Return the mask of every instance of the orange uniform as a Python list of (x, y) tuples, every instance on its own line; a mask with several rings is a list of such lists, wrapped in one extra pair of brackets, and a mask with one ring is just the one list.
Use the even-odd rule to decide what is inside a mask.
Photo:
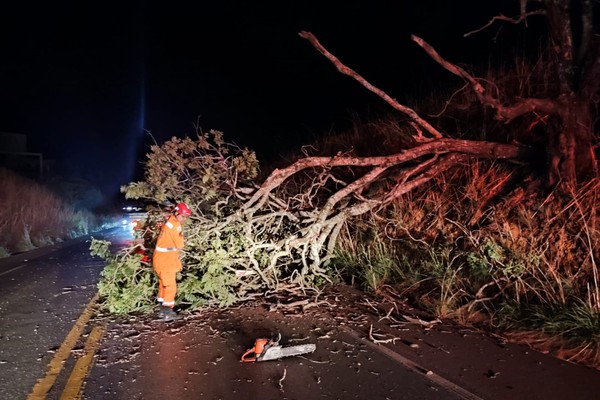
[(162, 227), (158, 237), (153, 257), (153, 266), (159, 278), (158, 300), (164, 306), (173, 308), (175, 301), (175, 297), (177, 289), (176, 278), (176, 273), (182, 270), (182, 264), (180, 258), (180, 251), (184, 245), (184, 240), (181, 223), (175, 215), (171, 215), (167, 221)]

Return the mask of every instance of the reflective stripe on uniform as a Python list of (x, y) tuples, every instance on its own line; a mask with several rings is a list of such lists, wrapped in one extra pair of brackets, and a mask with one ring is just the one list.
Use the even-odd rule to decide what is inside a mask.
[(173, 301), (171, 302), (163, 302), (162, 305), (165, 306), (174, 306), (175, 302)]
[(156, 246), (155, 250), (159, 252), (173, 252), (179, 250), (175, 247), (164, 248), (162, 247)]
[(166, 224), (167, 227), (171, 229), (175, 226), (169, 221), (167, 221)]

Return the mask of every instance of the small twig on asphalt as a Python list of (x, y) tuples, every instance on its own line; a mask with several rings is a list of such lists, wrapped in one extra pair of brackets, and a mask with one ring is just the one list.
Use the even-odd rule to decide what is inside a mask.
[(401, 323), (393, 317), (391, 315), (395, 308), (393, 305), (389, 310), (387, 314), (379, 319), (378, 322), (380, 322), (383, 320), (387, 319), (394, 323)]
[(284, 368), (284, 372), (282, 377), (279, 381), (278, 384), (279, 382), (279, 387), (281, 391), (285, 390), (283, 388), (283, 383), (282, 383), (286, 377), (287, 369), (288, 368)]
[(418, 324), (427, 328), (431, 328), (433, 325), (441, 323), (441, 319), (437, 318), (431, 321), (425, 321), (419, 318), (415, 318), (405, 315), (401, 316), (409, 323)]
[(315, 301), (307, 304), (302, 307), (303, 309), (303, 311), (309, 308), (313, 307), (317, 307), (321, 305), (321, 304), (325, 304), (331, 306), (333, 305), (326, 301)]
[(396, 339), (397, 340), (401, 340), (397, 337), (393, 337), (388, 339), (377, 339), (372, 335), (382, 336), (386, 336), (381, 334), (373, 333), (373, 326), (371, 323), (369, 333), (369, 339), (376, 344), (386, 343), (390, 343), (395, 344)]
[(311, 360), (311, 359), (305, 357), (300, 355), (300, 356), (297, 357), (304, 359), (313, 363), (322, 364), (327, 364), (331, 362), (330, 360), (322, 361)]
[(310, 339), (307, 335), (307, 337), (299, 338), (292, 338), (287, 341), (291, 342), (296, 342), (309, 340)]
[(210, 330), (212, 334), (217, 334), (220, 332), (212, 327), (213, 326), (207, 325), (207, 326), (209, 330)]
[(409, 331), (410, 331), (410, 329), (405, 327), (407, 325), (403, 324), (394, 324), (389, 326), (391, 327), (389, 328), (393, 328), (399, 331), (404, 331), (402, 332)]
[(379, 310), (373, 305), (371, 303), (368, 299), (365, 299), (366, 304), (370, 307), (376, 312), (378, 313), (376, 314), (379, 314)]
[(292, 308), (298, 306), (304, 306), (308, 304), (309, 304), (310, 300), (306, 299), (305, 300), (301, 300), (286, 304), (277, 304), (280, 306), (286, 308)]

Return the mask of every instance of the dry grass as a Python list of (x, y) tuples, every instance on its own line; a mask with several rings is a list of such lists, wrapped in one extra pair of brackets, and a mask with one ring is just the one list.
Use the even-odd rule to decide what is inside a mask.
[(563, 360), (588, 366), (596, 369), (600, 369), (600, 343), (592, 341), (587, 341), (574, 345), (569, 345), (561, 335), (551, 335), (540, 331), (524, 330), (519, 331), (514, 331), (504, 332), (503, 336), (514, 343), (527, 345), (538, 351), (551, 354)]
[[(340, 253), (344, 255), (337, 267), (351, 266), (350, 273), (368, 289), (378, 292), (371, 282), (390, 285), (405, 299), (443, 318), (451, 318), (463, 323), (477, 323), (498, 332), (506, 330), (514, 340), (526, 341), (531, 338), (530, 344), (569, 360), (599, 367), (600, 317), (600, 298), (598, 262), (600, 247), (599, 213), (600, 179), (593, 179), (572, 190), (563, 191), (559, 189), (542, 196), (533, 182), (514, 184), (514, 170), (488, 162), (472, 162), (438, 178), (432, 183), (404, 196), (390, 208), (360, 220), (348, 230), (340, 244)], [(376, 263), (365, 261), (373, 255), (363, 249), (377, 249)], [(384, 271), (381, 266), (392, 265), (392, 270)]]
[(39, 184), (5, 169), (0, 169), (0, 256), (5, 256), (43, 246), (88, 233), (98, 225), (96, 217), (88, 211), (75, 210), (53, 193)]

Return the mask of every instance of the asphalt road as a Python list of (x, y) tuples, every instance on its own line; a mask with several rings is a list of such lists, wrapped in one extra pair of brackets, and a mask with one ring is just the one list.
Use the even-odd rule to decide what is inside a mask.
[[(374, 349), (364, 340), (348, 331), (338, 329), (327, 321), (320, 322), (309, 316), (287, 316), (258, 307), (248, 307), (228, 310), (206, 310), (181, 321), (167, 324), (142, 318), (126, 323), (114, 324), (107, 333), (85, 386), (83, 399), (122, 399), (143, 400), (182, 399), (247, 400), (322, 399), (404, 399), (408, 400), (459, 399), (479, 399), (460, 388), (432, 380), (427, 374), (408, 368), (396, 359)], [(256, 338), (269, 338), (277, 332), (282, 334), (281, 345), (286, 346), (309, 343), (317, 345), (314, 353), (264, 362), (242, 363), (239, 358), (248, 348), (252, 348)]]
[[(308, 308), (309, 303), (284, 296), (224, 310), (203, 310), (176, 322), (166, 323), (142, 317), (110, 322), (83, 391), (82, 399), (219, 399), (223, 400), (256, 399), (366, 399), (371, 400), (402, 399), (578, 400), (597, 399), (600, 392), (600, 371), (571, 363), (469, 329), (419, 318), (416, 310), (395, 308), (390, 313), (390, 305), (344, 287), (335, 287), (319, 295), (321, 305)], [(242, 363), (239, 358), (259, 338), (268, 338), (278, 331), (282, 336), (281, 345), (314, 343), (317, 349), (312, 354), (256, 363)]]
[[(600, 392), (600, 371), (573, 364), (468, 329), (441, 323), (424, 323), (413, 310), (399, 308), (398, 304), (382, 303), (350, 288), (334, 287), (320, 295), (318, 306), (308, 308), (315, 299), (298, 301), (291, 296), (276, 296), (224, 310), (204, 310), (187, 316), (185, 320), (167, 323), (145, 316), (118, 318), (93, 314), (97, 280), (104, 262), (90, 257), (88, 237), (0, 261), (0, 399), (223, 399), (466, 399), (470, 400), (485, 399), (597, 399)], [(259, 339), (277, 332), (282, 334), (282, 346), (314, 342), (317, 350), (311, 354), (258, 363), (241, 363), (239, 357)], [(120, 228), (101, 235), (117, 248), (127, 243), (130, 234)]]
[[(88, 236), (0, 260), (0, 398), (14, 400), (27, 398), (37, 381), (46, 375), (48, 365), (85, 307), (96, 292), (96, 285), (103, 263), (100, 259), (91, 257), (89, 253), (89, 236)], [(129, 233), (121, 228), (91, 235), (95, 237), (107, 239), (114, 243), (115, 248), (126, 243), (130, 237)]]

